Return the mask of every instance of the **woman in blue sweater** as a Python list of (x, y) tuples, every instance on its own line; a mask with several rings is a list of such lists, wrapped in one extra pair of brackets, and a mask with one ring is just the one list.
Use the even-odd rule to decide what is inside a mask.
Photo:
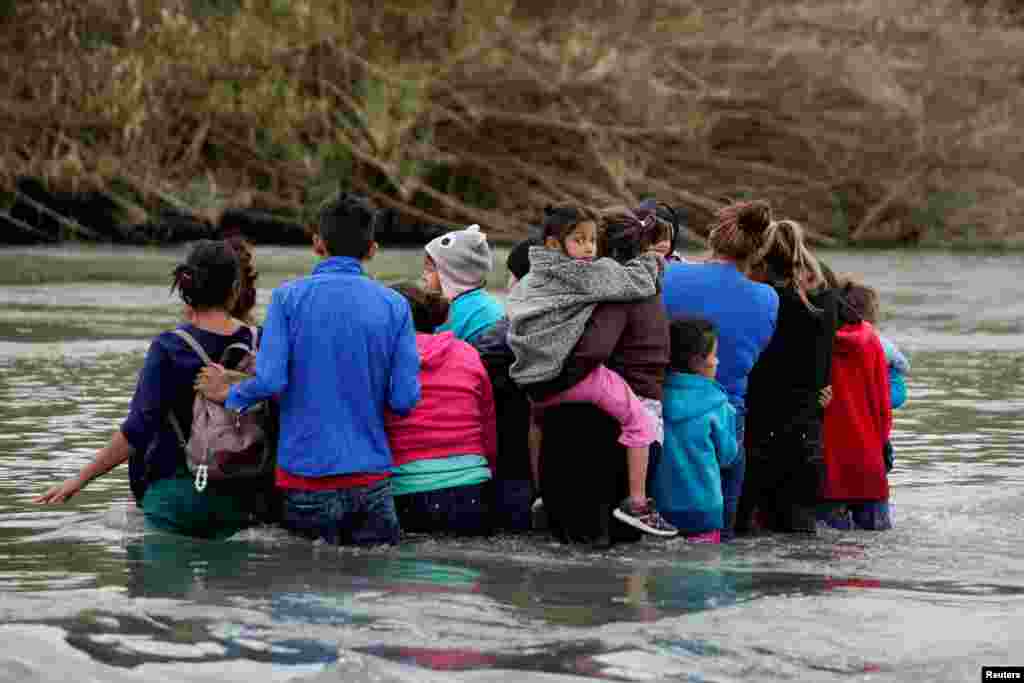
[(669, 263), (664, 280), (663, 297), (670, 319), (698, 317), (710, 321), (718, 331), (719, 361), (716, 377), (736, 411), (736, 438), (740, 450), (734, 464), (721, 473), (725, 512), (722, 540), (732, 540), (736, 512), (744, 478), (745, 460), (743, 448), (747, 378), (758, 357), (771, 340), (775, 328), (779, 302), (778, 296), (772, 287), (751, 281), (746, 275), (747, 263), (761, 247), (764, 233), (771, 221), (771, 212), (767, 201), (735, 203), (720, 210), (709, 236), (711, 257), (701, 262)]

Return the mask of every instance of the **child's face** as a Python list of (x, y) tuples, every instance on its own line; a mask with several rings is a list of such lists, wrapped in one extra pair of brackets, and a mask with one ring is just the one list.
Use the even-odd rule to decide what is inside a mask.
[(693, 368), (694, 372), (710, 379), (715, 379), (719, 362), (717, 354), (718, 348), (718, 341), (717, 337), (713, 342), (712, 348), (708, 355), (702, 359), (694, 361), (696, 367)]
[(436, 293), (441, 293), (441, 286), (440, 277), (434, 261), (429, 255), (425, 255), (422, 276), (424, 289), (429, 292)]
[(586, 221), (577, 225), (575, 229), (565, 238), (563, 252), (571, 258), (583, 260), (591, 260), (595, 258), (597, 251), (597, 225), (591, 221)]
[(663, 258), (668, 258), (671, 252), (671, 239), (663, 239), (651, 245), (651, 250)]

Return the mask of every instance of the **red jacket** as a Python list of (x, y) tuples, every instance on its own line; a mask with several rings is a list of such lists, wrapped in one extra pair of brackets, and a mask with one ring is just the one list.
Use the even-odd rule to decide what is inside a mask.
[(455, 455), (478, 454), (487, 458), (493, 472), (496, 452), (496, 427), (495, 408), (490, 379), (477, 351), (470, 345), (455, 338), (451, 331), (433, 335), (417, 333), (416, 341), (421, 363), (419, 378), (421, 386), (421, 400), (405, 418), (387, 411), (385, 425), (395, 467), (417, 460), (448, 457)]
[(877, 501), (889, 499), (889, 489), (883, 457), (884, 444), (889, 438), (892, 421), (887, 364), (882, 346), (873, 327), (867, 322), (840, 327), (835, 338), (831, 374), (833, 398), (825, 412), (824, 427), (824, 454), (826, 473), (823, 499), (835, 501)]

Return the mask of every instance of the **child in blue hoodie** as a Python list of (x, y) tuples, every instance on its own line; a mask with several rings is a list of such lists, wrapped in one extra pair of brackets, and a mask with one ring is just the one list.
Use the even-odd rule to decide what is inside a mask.
[(738, 457), (735, 427), (736, 413), (723, 389), (714, 379), (718, 363), (718, 341), (714, 326), (704, 319), (681, 319), (672, 322), (670, 327), (671, 353), (670, 365), (664, 388), (664, 453), (657, 463), (654, 478), (653, 496), (662, 515), (692, 542), (719, 543), (724, 522), (721, 483), (721, 469), (731, 466)]

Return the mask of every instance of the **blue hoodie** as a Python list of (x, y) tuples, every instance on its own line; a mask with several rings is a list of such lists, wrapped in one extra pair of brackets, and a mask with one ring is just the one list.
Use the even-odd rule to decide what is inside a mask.
[(689, 373), (669, 372), (665, 382), (664, 409), (665, 431), (664, 452), (656, 467), (652, 494), (662, 515), (683, 533), (692, 535), (723, 528), (723, 502), (720, 470), (733, 464), (738, 454), (735, 425), (736, 412), (720, 384), (703, 376)]

